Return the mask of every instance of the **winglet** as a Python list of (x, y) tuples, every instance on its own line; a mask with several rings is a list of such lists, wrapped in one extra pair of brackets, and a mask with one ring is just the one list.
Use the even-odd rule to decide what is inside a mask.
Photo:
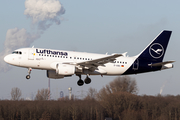
[(127, 57), (127, 52), (126, 52), (122, 54), (124, 57)]

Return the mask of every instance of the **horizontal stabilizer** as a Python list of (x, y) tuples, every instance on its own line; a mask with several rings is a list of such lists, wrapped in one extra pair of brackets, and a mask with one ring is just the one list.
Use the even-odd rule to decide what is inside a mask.
[(164, 61), (166, 62), (161, 62), (152, 64), (148, 64), (148, 66), (162, 66), (166, 64), (176, 62), (174, 61)]

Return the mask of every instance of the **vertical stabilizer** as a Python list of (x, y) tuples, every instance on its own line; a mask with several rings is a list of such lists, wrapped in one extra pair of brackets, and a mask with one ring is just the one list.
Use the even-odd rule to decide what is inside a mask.
[(144, 49), (141, 53), (137, 55), (135, 60), (129, 68), (122, 74), (126, 75), (131, 74), (135, 74), (147, 72), (160, 70), (164, 67), (165, 69), (170, 68), (172, 68), (172, 64), (170, 67), (169, 64), (170, 63), (174, 62), (175, 61), (170, 61), (162, 62), (164, 57), (169, 40), (171, 35), (172, 31), (170, 31), (164, 30)]
[(149, 61), (162, 62), (163, 59), (165, 54), (168, 43), (172, 32), (173, 31), (169, 31), (165, 30), (161, 32), (147, 47), (138, 55), (138, 59), (148, 59)]

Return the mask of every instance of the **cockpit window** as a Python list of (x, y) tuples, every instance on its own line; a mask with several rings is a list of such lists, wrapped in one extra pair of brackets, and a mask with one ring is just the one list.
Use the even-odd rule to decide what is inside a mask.
[(12, 54), (22, 54), (22, 52), (20, 51), (13, 51)]
[(18, 54), (18, 51), (14, 51), (14, 52), (11, 53), (13, 54)]

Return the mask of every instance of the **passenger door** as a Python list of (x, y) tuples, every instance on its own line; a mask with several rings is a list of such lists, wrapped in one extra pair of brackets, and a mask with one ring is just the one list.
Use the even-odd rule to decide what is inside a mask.
[(30, 48), (28, 52), (28, 60), (34, 60), (34, 56), (35, 52), (34, 54), (34, 48)]
[(133, 70), (138, 70), (139, 65), (139, 61), (140, 60), (136, 59), (133, 64)]

